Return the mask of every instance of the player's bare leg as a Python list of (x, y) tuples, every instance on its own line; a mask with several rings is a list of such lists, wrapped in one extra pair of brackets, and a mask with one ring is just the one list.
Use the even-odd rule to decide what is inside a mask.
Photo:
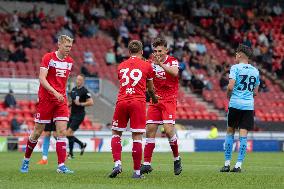
[(28, 139), (28, 141), (26, 147), (24, 159), (22, 163), (22, 166), (20, 170), (23, 173), (27, 173), (29, 169), (29, 164), (30, 158), (34, 148), (36, 145), (38, 141), (38, 139), (41, 135), (44, 129), (45, 125), (46, 124), (43, 124), (35, 123), (34, 131), (31, 134)]
[(144, 150), (144, 162), (140, 169), (142, 175), (143, 174), (152, 172), (151, 162), (152, 158), (153, 151), (155, 147), (155, 137), (157, 132), (158, 126), (158, 124), (147, 124), (146, 131), (146, 142)]
[(36, 163), (40, 165), (44, 165), (48, 164), (48, 159), (47, 161), (48, 156), (48, 152), (50, 143), (51, 131), (45, 131), (44, 133), (44, 137), (42, 147), (42, 158)]
[(140, 173), (140, 168), (142, 157), (143, 150), (142, 147), (142, 139), (143, 133), (136, 132), (132, 132), (133, 145), (132, 150), (132, 155), (134, 167), (134, 172), (132, 178), (143, 178), (143, 177)]
[(179, 155), (178, 147), (177, 138), (175, 131), (175, 128), (173, 124), (165, 123), (164, 126), (165, 132), (168, 138), (170, 146), (172, 150), (174, 161), (174, 173), (175, 175), (179, 175), (182, 172), (181, 159)]
[(58, 165), (57, 172), (59, 173), (63, 173), (70, 174), (74, 173), (74, 172), (70, 170), (66, 167), (64, 163), (66, 159), (66, 144), (67, 140), (66, 137), (66, 133), (67, 121), (57, 121), (55, 122), (56, 128), (57, 138), (56, 145), (56, 149), (58, 160)]
[(239, 150), (238, 158), (236, 163), (234, 167), (231, 171), (232, 172), (241, 172), (241, 167), (245, 157), (247, 148), (247, 138), (248, 130), (244, 129), (240, 129), (239, 136), (240, 145)]
[(234, 136), (235, 130), (234, 128), (229, 126), (228, 128), (227, 126), (227, 134), (225, 140), (225, 151), (224, 153), (225, 157), (225, 161), (224, 165), (221, 169), (220, 172), (229, 172), (230, 170), (230, 165), (232, 154), (233, 147), (234, 141)]
[(122, 168), (121, 163), (122, 165), (121, 158), (122, 147), (121, 144), (121, 139), (122, 131), (120, 131), (112, 130), (112, 135), (111, 146), (113, 158), (113, 160), (115, 164), (113, 169), (109, 176), (110, 178), (114, 178), (119, 174), (122, 172)]

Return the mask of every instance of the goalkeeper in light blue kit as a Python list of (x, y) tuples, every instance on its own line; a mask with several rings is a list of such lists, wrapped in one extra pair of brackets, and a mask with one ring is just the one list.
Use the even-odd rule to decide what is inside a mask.
[[(259, 81), (259, 73), (258, 69), (253, 66), (249, 64), (249, 59), (252, 59), (253, 52), (251, 48), (247, 46), (240, 44), (236, 52), (236, 60), (238, 64), (232, 66), (230, 70), (229, 83), (227, 89), (227, 95), (230, 100), (229, 105), (227, 125), (227, 134), (225, 140), (225, 165), (221, 168), (220, 172), (241, 172), (241, 167), (245, 157), (247, 146), (247, 137), (248, 131), (253, 129), (254, 123), (254, 96), (256, 96), (258, 91)], [(236, 163), (234, 167), (230, 170), (230, 163), (232, 155), (232, 151), (234, 140), (234, 134), (236, 129), (239, 129), (239, 138), (240, 144), (238, 158)]]

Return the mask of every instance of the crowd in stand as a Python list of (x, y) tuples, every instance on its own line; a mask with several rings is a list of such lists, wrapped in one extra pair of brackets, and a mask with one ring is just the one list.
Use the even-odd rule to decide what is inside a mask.
[[(224, 62), (220, 65), (214, 57), (207, 54), (206, 46), (200, 41), (195, 41), (193, 36), (196, 35), (195, 28), (188, 19), (171, 11), (164, 3), (158, 3), (139, 1), (130, 1), (126, 0), (122, 1), (101, 0), (95, 1), (75, 1), (69, 0), (70, 7), (66, 12), (65, 23), (58, 31), (56, 35), (66, 34), (72, 37), (93, 37), (98, 33), (100, 20), (109, 18), (112, 22), (112, 27), (109, 31), (115, 41), (115, 45), (109, 49), (105, 56), (105, 60), (108, 65), (119, 63), (129, 56), (128, 54), (127, 45), (130, 39), (139, 39), (143, 42), (145, 58), (149, 58), (152, 52), (151, 47), (151, 40), (159, 35), (165, 37), (168, 42), (169, 48), (169, 54), (175, 56), (181, 64), (180, 75), (185, 86), (191, 86), (197, 91), (201, 88), (212, 89), (212, 84), (207, 80), (205, 75), (200, 74), (195, 70), (205, 69), (209, 77), (217, 73), (220, 79), (220, 87), (223, 88), (227, 83), (227, 79), (228, 63)], [(268, 5), (263, 3), (259, 6), (255, 6), (252, 2), (253, 9), (242, 9), (236, 6), (229, 14), (222, 10), (222, 6), (216, 0), (206, 4), (201, 0), (197, 1), (187, 2), (191, 8), (188, 13), (191, 19), (200, 21), (203, 18), (214, 18), (211, 27), (213, 33), (225, 41), (230, 41), (233, 47), (242, 42), (251, 46), (251, 42), (248, 38), (247, 33), (251, 31), (257, 32), (259, 28), (253, 18), (261, 16), (265, 19), (269, 19), (272, 15), (278, 15), (282, 13), (281, 7), (277, 4), (269, 10)], [(55, 20), (54, 11), (52, 10), (46, 14), (35, 6), (31, 11), (26, 14), (22, 15), (16, 11), (10, 16), (1, 21), (1, 31), (12, 32), (12, 44), (6, 49), (1, 43), (0, 50), (0, 61), (26, 61), (25, 53), (23, 49), (35, 47), (33, 41), (26, 32), (25, 27), (42, 28), (42, 23), (47, 21), (51, 22)], [(273, 38), (271, 34), (261, 33), (254, 49), (255, 56), (257, 57), (257, 61), (270, 62), (273, 56)], [(95, 64), (93, 53), (87, 50), (84, 54), (84, 62), (90, 64)], [(273, 69), (271, 65), (267, 63), (269, 71)], [(281, 70), (275, 70), (279, 75), (283, 74)], [(82, 66), (82, 71), (87, 73), (85, 69)], [(279, 67), (283, 70), (284, 65)], [(243, 39), (241, 33), (244, 33)]]
[(8, 47), (4, 45), (1, 40), (0, 53), (0, 61), (27, 62), (26, 54), (25, 53), (24, 48), (32, 48), (37, 46), (32, 42), (35, 40), (30, 37), (27, 31), (27, 28), (40, 29), (43, 21), (51, 21), (54, 17), (53, 10), (51, 10), (49, 16), (45, 16), (45, 14), (42, 8), (40, 10), (34, 5), (33, 9), (25, 14), (22, 14), (15, 10), (13, 13), (0, 19), (0, 33), (11, 33), (11, 43), (9, 43)]
[[(261, 63), (268, 71), (276, 73), (279, 77), (284, 77), (284, 60), (282, 56), (282, 62), (273, 62), (273, 58), (278, 58), (274, 51), (275, 43), (273, 36), (273, 30), (261, 30), (261, 24), (264, 22), (272, 22), (274, 16), (280, 16), (284, 13), (279, 3), (271, 4), (266, 1), (250, 1), (247, 8), (244, 8), (237, 6), (230, 8), (223, 8), (216, 0), (206, 5), (202, 0), (192, 2), (191, 18), (198, 23), (200, 23), (214, 35), (223, 41), (229, 42), (232, 47), (236, 48), (239, 43), (242, 43), (253, 47), (256, 62)], [(282, 27), (282, 34), (284, 34), (284, 24)], [(256, 39), (253, 37), (256, 36)]]

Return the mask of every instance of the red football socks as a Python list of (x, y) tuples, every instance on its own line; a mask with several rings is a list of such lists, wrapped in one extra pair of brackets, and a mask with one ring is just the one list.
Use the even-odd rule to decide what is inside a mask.
[(34, 148), (36, 145), (38, 141), (36, 140), (29, 139), (31, 138), (29, 137), (26, 147), (25, 152), (25, 158), (28, 159), (30, 158)]
[(169, 143), (172, 150), (172, 151), (174, 158), (180, 157), (179, 156), (178, 147), (177, 138), (175, 134), (170, 140), (169, 138)]
[(112, 136), (111, 145), (113, 158), (114, 162), (119, 161), (121, 161), (121, 154), (122, 150), (121, 141), (121, 137), (118, 135), (114, 135)]
[(56, 149), (58, 160), (58, 164), (60, 167), (63, 163), (64, 164), (66, 157), (66, 138), (64, 138), (58, 137), (56, 143)]
[(155, 146), (155, 138), (146, 138), (146, 144), (144, 150), (144, 164), (145, 162), (147, 163), (151, 163), (152, 156)]
[(142, 141), (140, 140), (134, 140), (133, 142), (132, 155), (134, 166), (134, 170), (140, 170), (140, 168), (142, 157)]

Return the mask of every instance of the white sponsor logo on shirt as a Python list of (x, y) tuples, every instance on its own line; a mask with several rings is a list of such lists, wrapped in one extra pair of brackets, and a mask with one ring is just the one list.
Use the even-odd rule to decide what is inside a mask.
[(49, 63), (49, 67), (53, 67), (57, 69), (71, 70), (72, 66), (72, 63), (64, 62), (56, 61), (52, 59), (51, 59)]
[(66, 70), (64, 70), (56, 69), (56, 76), (61, 77), (66, 77), (65, 72), (66, 74)]

